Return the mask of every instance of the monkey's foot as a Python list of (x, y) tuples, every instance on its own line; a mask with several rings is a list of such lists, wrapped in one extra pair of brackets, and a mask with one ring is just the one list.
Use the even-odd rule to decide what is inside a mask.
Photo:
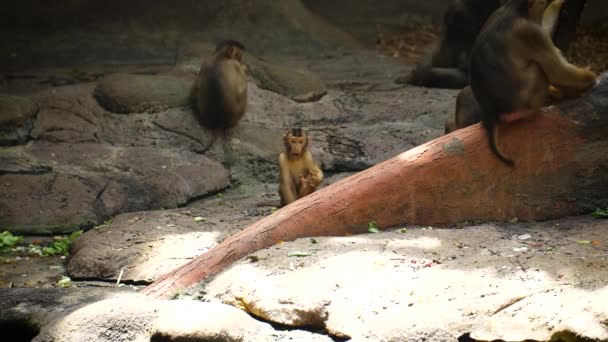
[(516, 112), (502, 114), (500, 117), (501, 122), (504, 123), (509, 123), (533, 117), (536, 115), (540, 114), (540, 111), (536, 110), (528, 110), (524, 111)]

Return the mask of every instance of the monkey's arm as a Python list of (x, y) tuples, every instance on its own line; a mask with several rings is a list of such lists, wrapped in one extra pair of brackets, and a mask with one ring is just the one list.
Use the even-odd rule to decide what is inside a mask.
[(515, 28), (515, 53), (520, 54), (522, 58), (530, 60), (539, 64), (548, 78), (549, 83), (557, 87), (567, 87), (577, 89), (583, 91), (588, 89), (595, 85), (597, 77), (593, 72), (579, 68), (567, 62), (560, 51), (555, 47), (550, 38), (538, 25), (529, 22), (525, 20), (521, 20), (516, 23)]
[(413, 85), (422, 86), (442, 88), (457, 89), (462, 88), (468, 84), (467, 76), (463, 71), (455, 67), (454, 68), (442, 67), (432, 67), (429, 65), (422, 65), (415, 68), (407, 78), (406, 82)]
[(200, 85), (199, 85), (202, 73), (203, 73), (204, 65), (204, 63), (203, 63), (200, 68), (198, 73), (197, 74), (196, 78), (193, 83), (190, 91), (190, 95), (191, 99), (195, 100), (198, 96), (199, 89)]
[(324, 176), (322, 171), (315, 162), (310, 151), (306, 151), (304, 155), (304, 159), (306, 167), (308, 170), (308, 174), (307, 179), (315, 189), (319, 186), (322, 181)]
[(204, 61), (201, 65), (199, 72), (195, 80), (191, 89), (191, 100), (194, 106), (199, 113), (204, 111), (207, 105), (208, 101), (207, 97), (208, 93), (207, 89), (208, 87), (206, 80), (206, 76), (208, 72), (208, 67), (207, 62)]
[(281, 153), (279, 157), (279, 193), (281, 200), (281, 205), (283, 206), (295, 201), (299, 197), (297, 197), (295, 189), (295, 185), (292, 178), (288, 160), (284, 153)]

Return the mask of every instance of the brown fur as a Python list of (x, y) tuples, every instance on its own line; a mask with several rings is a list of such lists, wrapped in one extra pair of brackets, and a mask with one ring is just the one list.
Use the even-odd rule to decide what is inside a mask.
[(212, 129), (227, 129), (236, 126), (245, 113), (247, 105), (247, 84), (246, 67), (242, 60), (244, 46), (236, 41), (227, 40), (220, 43), (211, 58), (202, 63), (198, 76), (193, 85), (191, 95), (199, 120), (203, 126)]
[(279, 193), (281, 200), (281, 206), (284, 206), (315, 191), (323, 179), (323, 173), (317, 165), (308, 149), (309, 137), (301, 128), (294, 128), (286, 131), (283, 137), (283, 142), (285, 146), (285, 152), (282, 152), (279, 157)]
[[(445, 126), (445, 135), (459, 129), (464, 128), (479, 122), (481, 118), (481, 109), (475, 98), (471, 88), (467, 86), (458, 94), (456, 102), (455, 111), (446, 119)], [(534, 22), (541, 22), (543, 29), (552, 36), (555, 31), (564, 0), (536, 0), (533, 5), (534, 17)], [(570, 97), (578, 96), (580, 92), (571, 90), (563, 87), (558, 89), (556, 86), (549, 86), (549, 97), (545, 104), (553, 103), (562, 99)]]
[(481, 120), (488, 133), (488, 140), (493, 153), (507, 165), (514, 165), (513, 161), (503, 155), (497, 146), (497, 142), (501, 118), (516, 112), (519, 118), (527, 118), (536, 115), (544, 104), (549, 94), (549, 86), (553, 85), (557, 89), (563, 88), (580, 93), (592, 87), (596, 82), (596, 74), (568, 63), (552, 42), (547, 32), (531, 19), (529, 10), (530, 0), (510, 0), (491, 16), (476, 40), (471, 56), (470, 69), (471, 87), (481, 109)]

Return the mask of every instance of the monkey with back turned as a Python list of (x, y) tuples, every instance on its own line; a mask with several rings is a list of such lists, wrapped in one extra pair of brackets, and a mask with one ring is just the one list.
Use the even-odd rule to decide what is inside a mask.
[(244, 45), (234, 40), (226, 40), (219, 43), (210, 59), (203, 62), (191, 91), (191, 97), (200, 123), (210, 129), (226, 129), (235, 127), (245, 113), (247, 106), (247, 84), (246, 67), (241, 58), (245, 49)]
[(469, 71), (472, 91), (481, 109), (481, 121), (488, 134), (488, 139), (492, 152), (507, 165), (514, 166), (513, 161), (505, 156), (497, 146), (498, 130), (502, 123), (534, 116), (545, 103), (551, 86), (557, 89), (566, 89), (570, 94), (574, 91), (582, 92), (596, 85), (597, 76), (590, 71), (579, 68), (567, 62), (559, 50), (554, 46), (548, 33), (538, 24), (539, 19), (534, 17), (531, 8), (534, 4), (534, 0), (509, 0), (489, 18), (476, 40), (472, 50)]
[(309, 137), (301, 128), (293, 128), (287, 130), (283, 137), (283, 142), (286, 150), (279, 155), (279, 193), (281, 200), (281, 207), (289, 204), (315, 191), (323, 179), (323, 173), (314, 160), (311, 153), (308, 149)]
[[(446, 119), (444, 132), (447, 134), (459, 129), (472, 125), (479, 122), (481, 118), (481, 110), (478, 103), (475, 99), (471, 88), (467, 85), (458, 95), (456, 100), (455, 111)], [(558, 20), (565, 0), (536, 0), (531, 9), (533, 21), (540, 23), (543, 29), (553, 38), (558, 24)], [(546, 102), (548, 104), (566, 97), (578, 96), (577, 92), (570, 94), (563, 89), (558, 89), (550, 85), (549, 90), (550, 95)]]

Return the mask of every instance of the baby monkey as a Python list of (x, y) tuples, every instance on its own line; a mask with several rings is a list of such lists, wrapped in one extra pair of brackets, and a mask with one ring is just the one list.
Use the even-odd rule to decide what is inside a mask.
[(488, 20), (476, 40), (471, 54), (470, 65), (470, 83), (475, 98), (479, 104), (482, 124), (486, 129), (491, 150), (499, 159), (509, 166), (513, 166), (514, 162), (503, 154), (497, 146), (498, 129), (501, 124), (533, 116), (539, 112), (549, 94), (550, 85), (559, 90), (563, 89), (568, 93), (576, 92), (581, 93), (596, 85), (596, 76), (593, 72), (579, 68), (567, 62), (559, 50), (554, 46), (548, 33), (538, 24), (539, 20), (531, 10), (535, 0), (509, 0), (506, 4), (497, 10)]
[(281, 200), (281, 206), (287, 205), (315, 191), (323, 179), (323, 173), (317, 165), (308, 149), (309, 137), (301, 128), (293, 128), (287, 130), (283, 136), (283, 140), (286, 150), (279, 155), (279, 193)]
[(234, 40), (225, 40), (218, 44), (211, 58), (202, 63), (199, 73), (191, 91), (191, 96), (201, 124), (210, 129), (226, 129), (235, 127), (245, 113), (247, 105), (247, 86), (246, 67), (242, 60), (242, 56), (245, 49), (244, 45)]

